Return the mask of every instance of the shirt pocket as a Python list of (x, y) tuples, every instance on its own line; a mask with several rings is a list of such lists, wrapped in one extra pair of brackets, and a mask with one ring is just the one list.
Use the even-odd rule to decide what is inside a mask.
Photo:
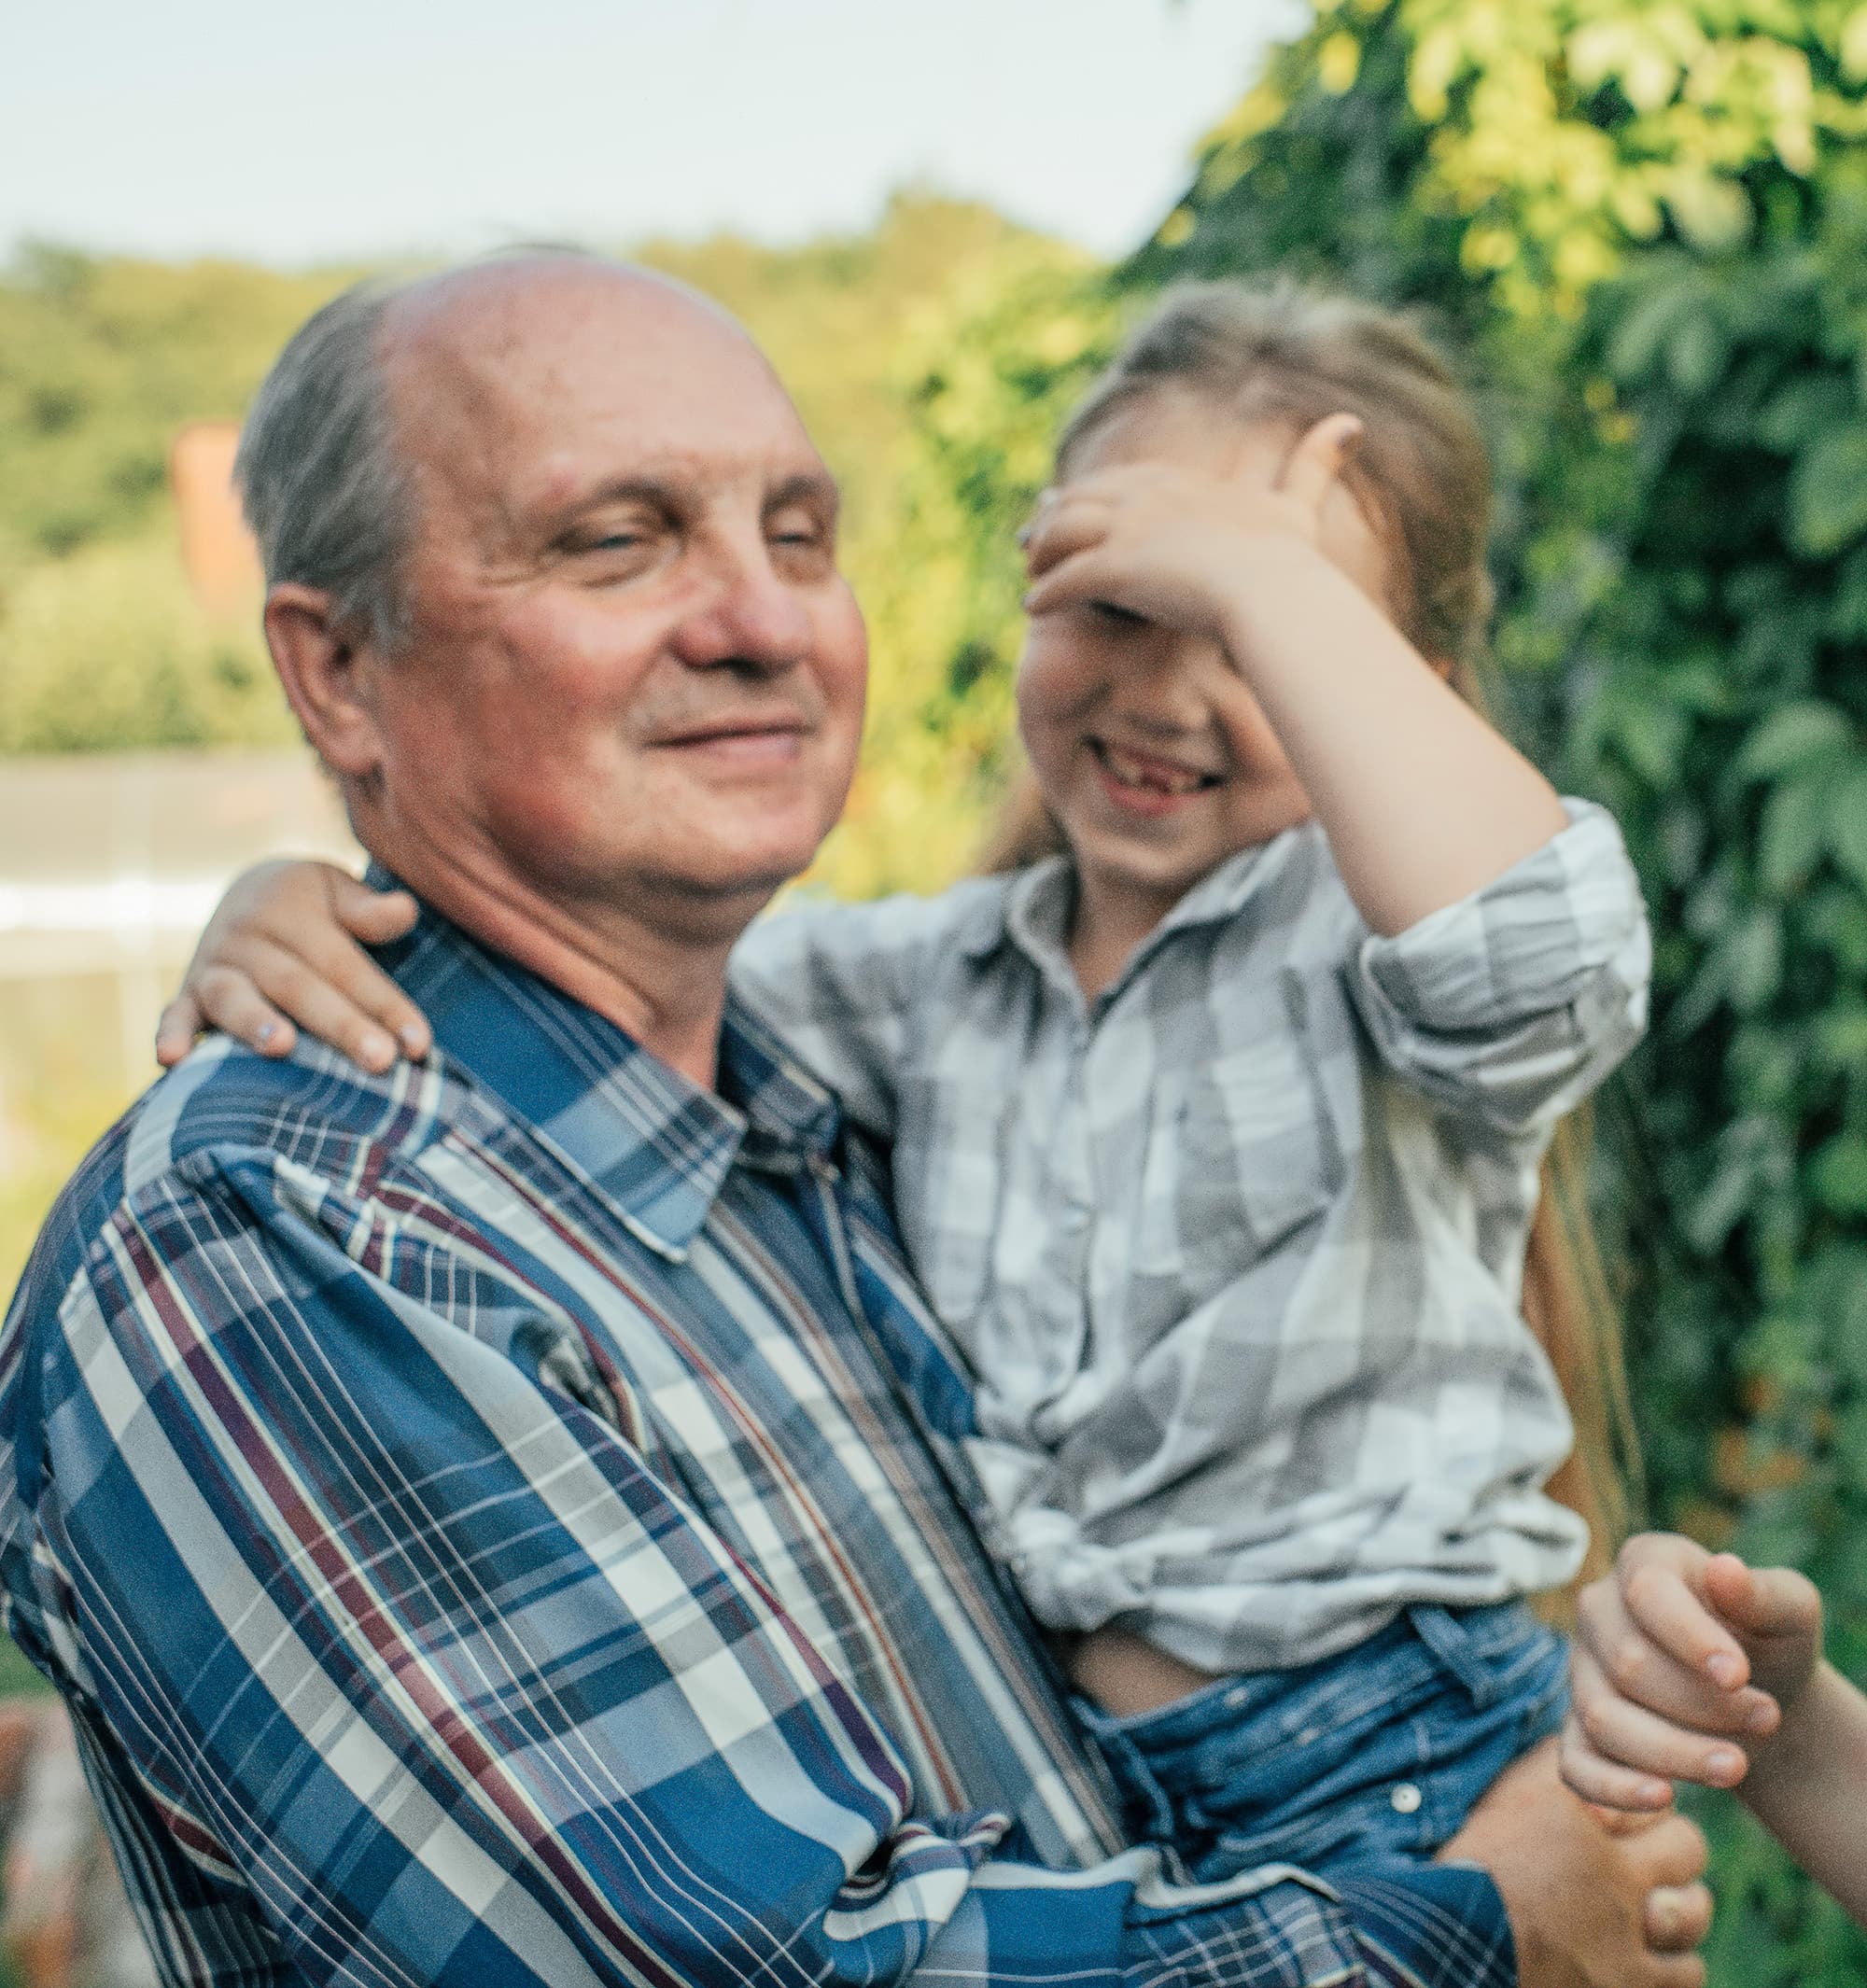
[(1343, 1183), (1342, 1151), (1329, 1110), (1302, 985), (1294, 981), (1260, 990), (1228, 1015), (1227, 1039), (1209, 1059), (1189, 1070), (1156, 1120), (1143, 1225), (1154, 1271), (1178, 1270), (1204, 1296), (1280, 1246), (1329, 1205)]

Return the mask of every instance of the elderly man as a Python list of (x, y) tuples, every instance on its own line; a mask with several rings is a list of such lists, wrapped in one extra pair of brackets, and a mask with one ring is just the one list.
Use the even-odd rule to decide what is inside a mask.
[[(265, 628), (288, 696), (368, 847), (427, 907), (393, 969), (435, 1023), (439, 1056), (372, 1079), (311, 1046), (281, 1064), (210, 1043), (151, 1091), (100, 1147), (60, 1202), (9, 1319), (0, 1370), (7, 1626), (63, 1693), (121, 1860), (170, 1980), (476, 1982), (1493, 1982), (1513, 1971), (1499, 1891), (1469, 1864), (1343, 1896), (1284, 1870), (1188, 1894), (1148, 1851), (1121, 1851), (1043, 1659), (969, 1531), (955, 1446), (966, 1403), (897, 1253), (877, 1158), (724, 987), (728, 948), (776, 888), (806, 864), (843, 803), (861, 724), (864, 635), (835, 563), (835, 489), (768, 368), (736, 326), (678, 287), (588, 259), (532, 257), (338, 300), (296, 336), (260, 396), (243, 449), (244, 487), (270, 574)], [(1498, 1870), (1527, 1981), (1689, 1982), (1696, 1961), (1650, 1952), (1637, 1927), (1649, 1886), (1690, 1886), (1699, 1846), (1681, 1822), (1616, 1843), (1536, 1766), (1508, 1785), (1458, 1847)], [(1689, 1939), (1698, 1898), (1657, 1895)]]

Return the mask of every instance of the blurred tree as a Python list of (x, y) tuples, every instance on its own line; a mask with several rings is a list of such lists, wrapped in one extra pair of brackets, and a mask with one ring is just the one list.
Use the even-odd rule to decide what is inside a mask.
[[(10, 470), (0, 491), (0, 752), (90, 750), (147, 746), (276, 742), (292, 729), (255, 629), (228, 630), (190, 599), (183, 583), (164, 463), (175, 432), (193, 421), (236, 419), (290, 329), (357, 271), (337, 269), (293, 275), (218, 262), (173, 267), (40, 246), (24, 251), (0, 283), (0, 452)], [(846, 563), (875, 619), (877, 658), (871, 738), (857, 809), (865, 824), (827, 850), (821, 875), (838, 889), (866, 890), (905, 877), (942, 881), (971, 846), (971, 812), (948, 786), (939, 728), (947, 707), (929, 701), (922, 609), (947, 607), (903, 562), (913, 390), (925, 364), (982, 300), (1028, 273), (1080, 267), (1080, 259), (976, 204), (905, 193), (868, 232), (777, 251), (728, 237), (694, 245), (650, 243), (639, 254), (734, 309), (772, 357), (846, 489)]]
[(221, 262), (169, 266), (39, 246), (22, 250), (0, 290), (0, 430), (9, 472), (0, 487), (0, 585), (33, 560), (136, 534), (161, 513), (165, 490), (167, 453), (175, 430), (191, 418), (235, 418), (293, 326), (353, 273), (333, 272), (294, 276)]
[(35, 561), (12, 580), (0, 598), (0, 752), (127, 749), (154, 745), (279, 744), (297, 735), (256, 629), (228, 626), (205, 613), (188, 590), (172, 533), (146, 528), (131, 538), (97, 539), (57, 558)]

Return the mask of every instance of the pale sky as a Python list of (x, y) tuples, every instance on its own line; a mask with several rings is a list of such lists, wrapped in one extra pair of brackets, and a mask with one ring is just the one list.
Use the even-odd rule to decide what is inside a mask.
[(0, 33), (0, 256), (23, 237), (169, 258), (222, 252), (283, 264), (385, 253), (464, 250), (514, 238), (573, 237), (611, 244), (732, 229), (774, 243), (868, 224), (890, 189), (909, 181), (988, 199), (1013, 217), (1114, 255), (1137, 244), (1182, 188), (1193, 142), (1256, 72), (1266, 45), (1305, 18), (1300, 0), (539, 0), (415, 5), (415, 0), (95, 0), (84, 7), (12, 2)]

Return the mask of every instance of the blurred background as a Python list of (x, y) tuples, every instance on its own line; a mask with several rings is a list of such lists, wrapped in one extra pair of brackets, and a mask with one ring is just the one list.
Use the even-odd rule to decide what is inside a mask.
[[(1660, 937), (1653, 1037), (1597, 1113), (1592, 1193), (1630, 1339), (1645, 1516), (1817, 1575), (1832, 1601), (1835, 1660), (1867, 1676), (1867, 46), (1859, 0), (822, 0), (554, 3), (528, 20), (469, 0), (440, 18), (398, 0), (331, 0), (315, 15), (204, 3), (145, 11), (109, 1), (10, 23), (0, 109), (0, 1289), (9, 1291), (48, 1203), (88, 1142), (150, 1077), (154, 1013), (226, 875), (261, 852), (344, 850), (344, 824), (296, 740), (256, 634), (257, 577), (225, 484), (235, 425), (264, 367), (299, 319), (358, 271), (545, 236), (629, 247), (731, 306), (773, 357), (849, 495), (849, 567), (869, 612), (877, 663), (864, 767), (810, 886), (849, 894), (939, 887), (965, 870), (1007, 774), (1019, 569), (1010, 536), (1046, 479), (1054, 427), (1138, 307), (1175, 277), (1284, 269), (1422, 309), (1481, 394), (1499, 472), (1497, 656), (1505, 722), (1567, 789), (1607, 800), (1628, 829)], [(4, 1941), (21, 1978), (42, 1985), (133, 1979), (93, 1883), (55, 1735), (28, 1712), (0, 1715), (0, 1800), (16, 1817)], [(1727, 1803), (1706, 1803), (1721, 1908), (1710, 1960), (1720, 1988), (1867, 1981), (1867, 1947)]]

